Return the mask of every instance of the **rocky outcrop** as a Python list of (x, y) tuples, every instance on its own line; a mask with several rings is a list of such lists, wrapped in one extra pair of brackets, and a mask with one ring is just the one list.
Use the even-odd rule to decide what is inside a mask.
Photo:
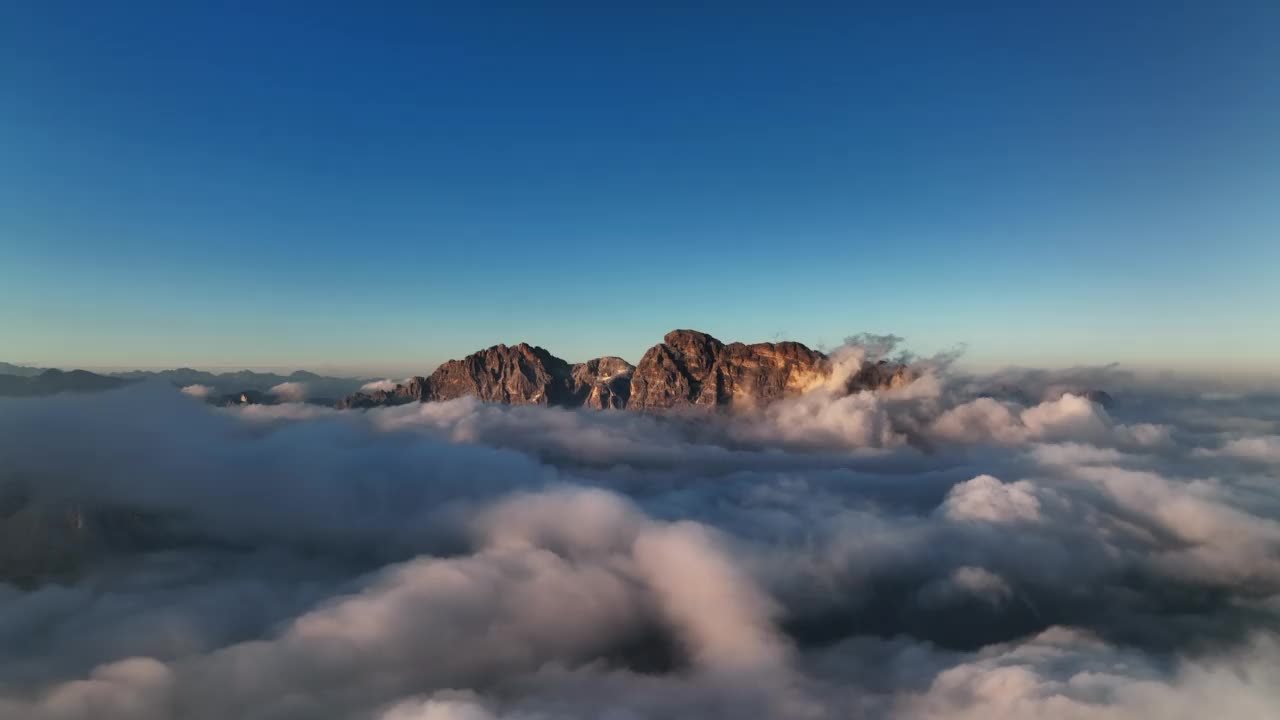
[(849, 376), (844, 386), (844, 390), (848, 395), (866, 390), (889, 389), (896, 389), (906, 385), (918, 378), (918, 373), (912, 368), (905, 364), (886, 360), (880, 360), (875, 362), (865, 362), (858, 371)]
[(630, 396), (632, 379), (635, 367), (621, 358), (610, 356), (606, 356), (572, 366), (570, 391), (572, 399), (572, 404), (593, 409), (621, 409), (627, 406)]
[(831, 374), (831, 363), (824, 354), (795, 342), (745, 344), (736, 342), (726, 345), (705, 333), (689, 330), (676, 330), (666, 335), (663, 342), (648, 350), (637, 366), (632, 383), (631, 409), (658, 410), (688, 406), (713, 407), (740, 407), (767, 404), (782, 398), (799, 394), (824, 382)]
[(1106, 409), (1111, 409), (1114, 405), (1114, 399), (1110, 394), (1102, 390), (1094, 389), (1090, 389), (1083, 392), (1083, 397), (1101, 406)]
[(365, 391), (353, 394), (338, 403), (339, 408), (366, 408), (404, 404), (412, 402), (443, 401), (472, 396), (486, 402), (519, 405), (526, 404), (568, 406), (575, 404), (574, 367), (542, 348), (521, 343), (514, 346), (499, 344), (467, 356), (460, 360), (451, 360), (441, 365), (428, 378), (416, 377), (390, 390)]
[(337, 407), (341, 409), (366, 408), (401, 405), (413, 402), (423, 402), (430, 399), (427, 389), (427, 378), (416, 376), (404, 383), (396, 385), (393, 389), (387, 390), (380, 389), (355, 393), (338, 402)]
[(250, 389), (237, 393), (233, 393), (222, 396), (214, 401), (214, 404), (223, 407), (230, 407), (248, 405), (253, 405), (276, 404), (276, 398), (270, 394), (255, 390)]
[[(416, 378), (391, 390), (356, 393), (337, 404), (343, 408), (368, 408), (420, 401), (442, 401), (468, 396), (495, 403), (657, 411), (682, 408), (743, 408), (763, 405), (800, 394), (830, 381), (834, 367), (827, 355), (796, 342), (726, 344), (703, 332), (677, 329), (667, 334), (661, 343), (649, 349), (635, 367), (618, 357), (602, 357), (572, 366), (543, 349), (523, 343), (513, 346), (497, 345), (440, 366), (429, 378)], [(845, 392), (905, 385), (915, 377), (908, 367), (883, 361), (865, 364), (846, 381)]]
[(692, 404), (701, 392), (703, 382), (708, 378), (724, 346), (720, 341), (707, 334), (690, 330), (675, 330), (666, 335), (663, 342), (650, 348), (637, 365), (632, 381), (629, 407), (638, 410), (662, 409)]
[(823, 383), (831, 374), (831, 365), (825, 355), (796, 342), (754, 344), (732, 343), (723, 347), (694, 401), (698, 405), (710, 407), (737, 407), (767, 404), (783, 398), (798, 395)]
[(571, 366), (542, 348), (522, 343), (514, 346), (496, 345), (458, 360), (452, 360), (441, 365), (427, 380), (426, 388), (429, 400), (449, 400), (471, 395), (483, 401), (507, 404), (570, 405)]

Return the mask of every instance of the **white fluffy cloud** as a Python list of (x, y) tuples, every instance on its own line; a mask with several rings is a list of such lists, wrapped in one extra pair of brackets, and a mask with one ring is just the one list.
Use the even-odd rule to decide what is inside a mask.
[(192, 397), (205, 398), (209, 396), (214, 390), (210, 386), (198, 384), (192, 384), (181, 388), (181, 392)]
[(1040, 502), (1036, 495), (1036, 487), (1031, 483), (1026, 481), (1004, 484), (998, 479), (989, 475), (981, 475), (956, 485), (950, 491), (941, 509), (946, 518), (963, 521), (977, 521), (993, 523), (1034, 523), (1041, 520)]
[(269, 389), (269, 393), (275, 396), (284, 402), (295, 403), (300, 403), (307, 399), (309, 392), (309, 388), (307, 384), (302, 382), (291, 382), (278, 383)]

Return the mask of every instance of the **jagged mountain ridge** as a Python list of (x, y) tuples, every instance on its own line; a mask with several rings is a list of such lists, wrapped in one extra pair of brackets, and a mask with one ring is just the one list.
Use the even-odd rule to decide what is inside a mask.
[[(428, 377), (417, 376), (391, 390), (353, 393), (338, 404), (339, 408), (368, 408), (417, 402), (442, 401), (468, 396), (494, 403), (655, 411), (683, 408), (737, 408), (758, 406), (799, 394), (829, 381), (834, 369), (830, 357), (797, 342), (759, 343), (724, 343), (709, 334), (692, 330), (673, 330), (645, 353), (637, 366), (612, 355), (572, 365), (539, 347), (523, 343), (512, 346), (496, 345), (442, 365)], [(912, 370), (899, 362), (867, 363), (849, 379), (845, 391), (901, 385), (913, 378)]]

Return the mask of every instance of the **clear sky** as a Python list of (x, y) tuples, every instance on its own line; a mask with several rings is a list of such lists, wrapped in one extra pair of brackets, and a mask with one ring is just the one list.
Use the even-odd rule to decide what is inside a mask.
[(694, 326), (730, 340), (794, 339), (829, 346), (858, 331), (898, 333), (923, 352), (967, 342), (972, 364), (1120, 363), (1192, 369), (1228, 361), (1228, 370), (1280, 367), (1280, 4), (1272, 0), (1044, 3), (688, 3), (698, 10), (592, 3), (334, 3), (40, 2), (0, 4), (0, 361), (79, 366), (292, 366), (377, 373), (419, 371), (494, 342), (533, 341), (570, 360), (617, 353), (634, 361), (669, 328)]

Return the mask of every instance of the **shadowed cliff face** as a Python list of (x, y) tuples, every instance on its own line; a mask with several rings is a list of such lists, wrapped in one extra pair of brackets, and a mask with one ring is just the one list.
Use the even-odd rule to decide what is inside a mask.
[(861, 368), (847, 379), (844, 384), (844, 392), (852, 393), (883, 388), (896, 389), (907, 385), (916, 379), (917, 375), (910, 367), (904, 364), (885, 360), (881, 360), (874, 362), (865, 362)]
[[(603, 357), (572, 365), (543, 349), (523, 343), (514, 346), (498, 345), (441, 365), (429, 378), (416, 378), (393, 389), (356, 393), (339, 403), (339, 408), (366, 408), (426, 401), (443, 401), (469, 396), (493, 403), (655, 411), (683, 408), (736, 408), (761, 406), (821, 386), (833, 376), (833, 362), (824, 354), (797, 342), (726, 344), (708, 334), (692, 330), (674, 330), (646, 352), (636, 367), (618, 357)], [(865, 364), (844, 382), (844, 393), (906, 384), (914, 375), (904, 364), (882, 361)]]
[(406, 383), (398, 384), (391, 390), (376, 390), (354, 393), (338, 403), (338, 408), (342, 409), (365, 408), (400, 405), (412, 402), (422, 402), (430, 399), (428, 395), (428, 379), (420, 376), (415, 376)]

